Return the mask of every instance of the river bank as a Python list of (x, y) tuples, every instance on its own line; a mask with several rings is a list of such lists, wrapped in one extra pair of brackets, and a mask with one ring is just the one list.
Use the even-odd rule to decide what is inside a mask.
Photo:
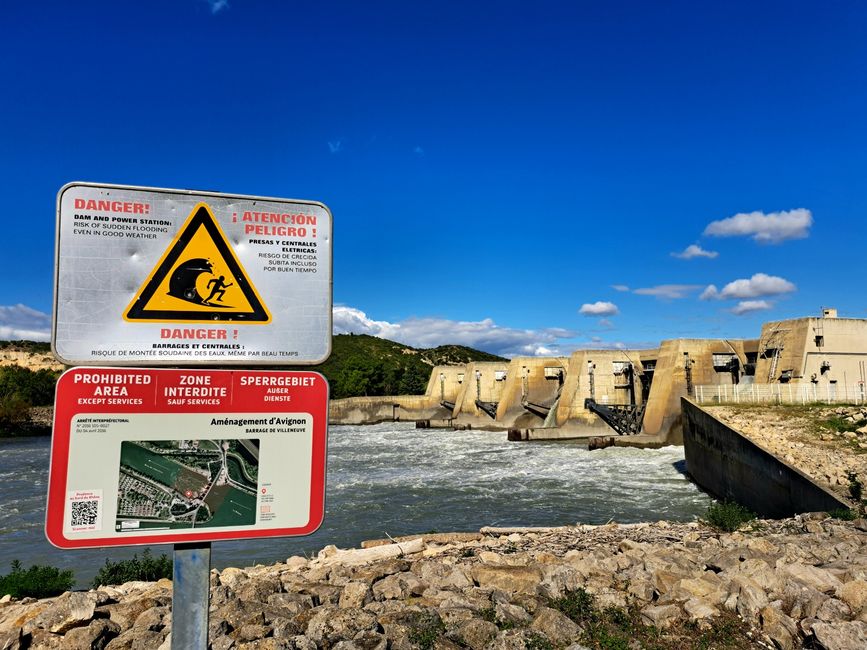
[[(478, 533), (433, 534), (363, 544), (366, 548), (343, 550), (328, 545), (312, 559), (296, 556), (272, 565), (211, 571), (210, 639), (214, 650), (265, 648), (424, 649), (580, 648), (693, 648), (795, 648), (807, 643), (830, 650), (867, 648), (867, 520), (840, 521), (818, 512), (780, 521), (757, 521), (736, 533), (720, 533), (700, 523), (659, 523), (522, 529), (483, 529)], [(11, 601), (0, 604), (0, 648), (169, 648), (171, 628), (171, 582), (154, 583), (133, 583), (65, 594), (55, 599)]]
[(826, 487), (844, 498), (851, 498), (850, 488), (854, 479), (861, 483), (867, 480), (867, 408), (858, 406), (834, 406), (766, 405), (749, 405), (703, 406), (705, 410), (734, 428), (775, 455), (806, 474), (817, 483)]

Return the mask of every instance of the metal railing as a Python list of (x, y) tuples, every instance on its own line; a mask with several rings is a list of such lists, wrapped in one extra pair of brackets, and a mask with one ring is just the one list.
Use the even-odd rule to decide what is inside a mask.
[(863, 404), (867, 403), (867, 386), (861, 383), (843, 385), (837, 384), (792, 383), (787, 384), (748, 384), (726, 385), (695, 385), (694, 398), (698, 404), (737, 403), (803, 404), (814, 403), (828, 403)]

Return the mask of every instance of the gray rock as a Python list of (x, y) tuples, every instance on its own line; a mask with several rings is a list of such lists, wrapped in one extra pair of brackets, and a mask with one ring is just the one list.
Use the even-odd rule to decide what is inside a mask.
[(113, 639), (105, 646), (105, 650), (153, 650), (159, 647), (163, 643), (164, 635), (158, 632), (147, 630), (138, 630), (133, 628), (126, 631), (117, 637)]
[(372, 614), (362, 609), (336, 609), (329, 606), (321, 608), (312, 618), (307, 628), (306, 635), (318, 645), (331, 645), (343, 639), (350, 639), (360, 632), (375, 629), (378, 625), (376, 617)]
[(273, 631), (271, 627), (264, 625), (248, 624), (240, 627), (234, 634), (236, 641), (241, 642), (245, 642), (259, 640), (271, 635)]
[(577, 639), (581, 631), (579, 626), (560, 611), (547, 607), (540, 607), (530, 627), (532, 629), (542, 633), (554, 644), (558, 646), (565, 646)]
[(833, 593), (837, 588), (842, 587), (842, 582), (835, 576), (830, 571), (817, 567), (797, 562), (783, 566), (783, 570), (791, 579), (813, 588), (824, 593)]
[(93, 618), (96, 606), (97, 596), (95, 592), (67, 592), (53, 600), (51, 604), (26, 626), (24, 630), (39, 628), (55, 634), (63, 634), (72, 628), (87, 625)]
[(679, 607), (675, 605), (665, 605), (655, 606), (651, 605), (643, 608), (641, 612), (642, 621), (647, 625), (652, 625), (659, 629), (664, 629), (681, 620), (682, 613)]
[(373, 600), (373, 594), (369, 585), (366, 582), (356, 581), (354, 582), (348, 582), (344, 587), (338, 603), (339, 608), (343, 609), (350, 608), (355, 608), (360, 609)]
[(86, 627), (75, 628), (67, 632), (63, 638), (64, 647), (70, 650), (103, 650), (110, 641), (120, 634), (120, 626), (106, 619), (98, 619), (93, 621)]
[(369, 630), (365, 630), (355, 635), (353, 641), (360, 650), (386, 650), (387, 646), (387, 640), (384, 634)]
[(461, 623), (458, 627), (455, 633), (456, 637), (472, 650), (481, 650), (487, 646), (497, 635), (499, 630), (494, 623), (480, 619), (474, 618)]
[(533, 620), (530, 614), (522, 607), (509, 603), (500, 602), (496, 604), (495, 609), (496, 619), (512, 624), (520, 626), (529, 625)]
[(856, 621), (851, 622), (842, 622), (833, 624), (820, 622), (812, 625), (812, 632), (816, 640), (824, 650), (862, 650), (867, 647), (867, 623)]
[(281, 611), (283, 616), (290, 617), (300, 613), (300, 612), (313, 608), (313, 597), (307, 594), (289, 593), (276, 593), (268, 596), (267, 603), (271, 608)]
[(844, 601), (851, 608), (853, 612), (860, 612), (867, 604), (867, 581), (863, 580), (853, 580), (846, 583), (836, 590), (837, 597)]
[(492, 565), (483, 564), (474, 566), (472, 570), (472, 577), (479, 586), (484, 588), (499, 589), (509, 593), (519, 592), (535, 594), (542, 578), (540, 570), (534, 567), (520, 566)]
[(844, 602), (835, 598), (829, 598), (822, 603), (816, 614), (816, 618), (826, 622), (835, 622), (849, 619), (851, 616), (851, 610), (848, 605)]
[(798, 631), (797, 626), (793, 620), (779, 609), (769, 605), (762, 609), (760, 613), (760, 619), (762, 630), (772, 641), (779, 650), (792, 650), (795, 646), (795, 640), (798, 639)]

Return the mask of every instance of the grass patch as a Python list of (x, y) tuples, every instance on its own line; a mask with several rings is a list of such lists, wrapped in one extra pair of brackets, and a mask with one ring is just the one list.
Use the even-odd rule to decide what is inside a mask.
[(438, 614), (429, 611), (419, 614), (415, 619), (409, 631), (409, 640), (421, 650), (430, 650), (441, 635), (445, 633), (446, 629)]
[(137, 553), (131, 559), (112, 562), (107, 558), (104, 566), (100, 568), (92, 582), (92, 587), (96, 588), (102, 585), (118, 585), (131, 581), (154, 581), (164, 578), (172, 578), (173, 570), (173, 560), (165, 554), (156, 557), (152, 556), (150, 549), (145, 549), (140, 559)]
[(712, 527), (718, 530), (728, 532), (732, 532), (736, 530), (744, 524), (756, 519), (756, 514), (745, 507), (733, 501), (722, 501), (710, 505), (705, 514), (704, 521)]
[(25, 570), (19, 561), (15, 560), (11, 565), (10, 573), (0, 577), (0, 595), (10, 594), (13, 598), (21, 598), (25, 597), (42, 598), (56, 596), (71, 589), (74, 583), (73, 571), (69, 570), (61, 570), (55, 567), (35, 565)]
[(709, 625), (703, 630), (695, 623), (680, 623), (664, 631), (643, 623), (640, 611), (637, 606), (600, 608), (596, 606), (594, 597), (581, 588), (560, 598), (549, 600), (549, 606), (559, 610), (580, 626), (583, 630), (579, 642), (594, 650), (629, 650), (634, 647), (650, 650), (735, 650), (753, 645), (748, 635), (750, 627), (734, 614), (727, 612), (707, 621)]

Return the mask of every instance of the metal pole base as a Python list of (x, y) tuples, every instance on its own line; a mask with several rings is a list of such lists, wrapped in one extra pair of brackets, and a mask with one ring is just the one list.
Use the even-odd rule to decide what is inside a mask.
[(172, 650), (207, 650), (208, 644), (209, 590), (210, 555), (211, 543), (174, 544), (173, 563), (173, 588), (171, 645)]

